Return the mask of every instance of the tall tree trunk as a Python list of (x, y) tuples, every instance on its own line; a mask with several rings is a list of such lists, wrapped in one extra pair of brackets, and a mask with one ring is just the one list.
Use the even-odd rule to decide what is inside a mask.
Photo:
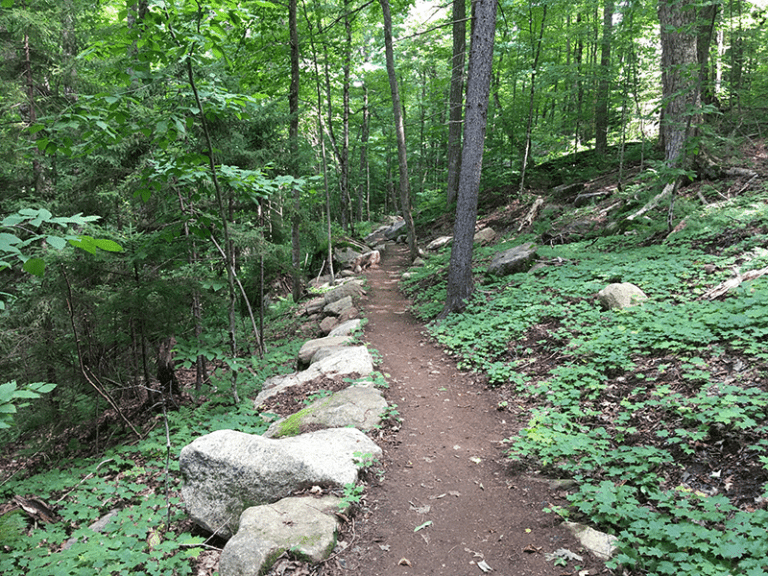
[(453, 0), (452, 16), (453, 20), (453, 45), (449, 107), (448, 159), (447, 202), (450, 206), (456, 199), (461, 163), (461, 142), (464, 84), (464, 70), (466, 47), (466, 9), (465, 0)]
[(715, 25), (721, 1), (717, 0), (701, 7), (699, 17), (697, 39), (697, 58), (699, 66), (699, 83), (702, 102), (705, 104), (714, 104), (716, 101), (714, 79), (709, 70), (709, 55), (710, 49), (714, 35)]
[(404, 124), (394, 60), (393, 47), (391, 14), (388, 0), (380, 0), (383, 14), (386, 58), (386, 64), (392, 97), (393, 111), (397, 141), (400, 181), (400, 197), (402, 213), (406, 223), (410, 256), (412, 261), (418, 257), (416, 242), (415, 227), (412, 216), (405, 135)]
[(369, 168), (367, 152), (370, 132), (370, 117), (368, 93), (367, 85), (363, 84), (363, 102), (361, 136), (360, 161), (360, 180), (357, 189), (357, 221), (363, 221), (365, 209), (367, 206), (367, 220), (370, 220), (370, 208), (369, 201), (370, 191)]
[[(28, 113), (28, 124), (31, 126), (37, 123), (37, 107), (35, 95), (35, 86), (32, 67), (31, 50), (29, 34), (25, 31), (23, 38), (23, 46), (25, 58), (24, 65), (24, 73), (26, 85)], [(33, 187), (39, 198), (45, 190), (46, 186), (46, 179), (43, 164), (40, 159), (42, 151), (35, 146), (32, 159), (33, 181)], [(34, 144), (38, 138), (38, 131), (31, 135)]]
[(575, 45), (575, 51), (574, 58), (576, 65), (576, 91), (577, 95), (576, 110), (576, 122), (574, 136), (574, 153), (578, 151), (578, 147), (582, 140), (581, 131), (583, 115), (584, 88), (582, 76), (583, 64), (583, 58), (584, 44), (581, 35), (581, 27), (582, 17), (580, 12), (577, 13), (576, 22), (578, 33), (578, 38)]
[[(289, 111), (290, 115), (289, 134), (292, 170), (297, 178), (299, 174), (299, 145), (298, 140), (299, 118), (299, 48), (297, 18), (297, 0), (289, 0), (289, 28), (291, 59), (291, 79), (289, 91)], [(292, 188), (293, 205), (291, 219), (292, 259), (292, 297), (294, 302), (298, 302), (301, 297), (302, 288), (301, 283), (301, 246), (300, 233), (301, 213), (300, 190), (295, 184)]]
[(535, 82), (537, 73), (539, 58), (541, 53), (543, 34), (545, 26), (547, 10), (547, 4), (544, 3), (538, 41), (534, 46), (533, 25), (534, 20), (532, 6), (529, 2), (529, 21), (532, 49), (534, 57), (531, 75), (531, 80), (529, 100), (529, 111), (527, 124), (525, 145), (521, 171), (520, 192), (522, 194), (524, 187), (526, 171), (530, 155), (532, 130), (532, 126), (534, 111)]
[(614, 8), (613, 0), (605, 0), (603, 15), (603, 29), (599, 77), (596, 98), (595, 123), (595, 148), (598, 156), (603, 156), (607, 151), (608, 146), (607, 139), (609, 124), (609, 105), (611, 86), (611, 68), (610, 64), (611, 50), (612, 23)]
[(698, 70), (697, 66), (696, 23), (696, 0), (659, 0), (658, 11), (660, 21), (662, 85), (663, 106), (660, 127), (661, 140), (665, 153), (665, 159), (668, 166), (675, 166), (683, 154), (687, 137), (695, 126), (694, 115), (700, 106), (697, 87)]
[(340, 164), (341, 170), (342, 213), (346, 210), (349, 227), (344, 230), (353, 230), (354, 222), (350, 191), (350, 161), (349, 157), (350, 109), (350, 81), (352, 46), (351, 24), (349, 18), (349, 0), (344, 0), (345, 49), (343, 71), (344, 80), (343, 85), (342, 135), (342, 143)]
[(328, 245), (327, 250), (327, 259), (329, 270), (331, 286), (335, 283), (335, 276), (333, 264), (333, 251), (331, 217), (331, 202), (328, 175), (327, 156), (325, 142), (325, 135), (326, 131), (323, 125), (323, 107), (320, 71), (318, 61), (318, 52), (315, 45), (313, 32), (313, 25), (306, 11), (306, 7), (304, 4), (304, 15), (307, 22), (309, 33), (309, 40), (313, 56), (313, 61), (315, 72), (315, 80), (317, 107), (317, 126), (319, 143), (321, 151), (321, 160), (325, 194), (326, 229)]
[(448, 276), (446, 305), (441, 313), (442, 317), (464, 308), (474, 289), (472, 273), (472, 256), (483, 155), (493, 57), (497, 0), (476, 0), (475, 4), (467, 81), (467, 92), (461, 168), (454, 233)]

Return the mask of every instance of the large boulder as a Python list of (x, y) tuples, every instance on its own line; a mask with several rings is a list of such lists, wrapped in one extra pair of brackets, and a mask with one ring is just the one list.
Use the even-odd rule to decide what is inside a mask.
[(343, 249), (336, 248), (334, 251), (334, 259), (338, 262), (344, 267), (354, 267), (354, 263), (361, 255), (361, 253), (355, 250), (350, 247), (347, 247)]
[(491, 227), (486, 227), (477, 232), (474, 236), (473, 241), (479, 244), (484, 245), (493, 243), (497, 239), (497, 234)]
[(362, 321), (356, 318), (345, 322), (336, 326), (332, 329), (328, 335), (332, 337), (341, 336), (346, 336), (350, 335), (354, 332), (360, 328)]
[(345, 310), (353, 307), (352, 296), (347, 296), (337, 300), (333, 301), (329, 303), (323, 308), (323, 312), (328, 315), (339, 316)]
[(440, 249), (450, 244), (453, 240), (453, 236), (440, 236), (429, 243), (426, 247), (426, 251), (435, 251)]
[(319, 325), (320, 331), (323, 334), (328, 335), (339, 323), (338, 319), (333, 316), (328, 316), (323, 318)]
[(310, 405), (289, 417), (279, 420), (271, 425), (265, 434), (266, 437), (275, 438), (298, 435), (308, 429), (353, 427), (364, 431), (372, 429), (381, 424), (381, 417), (387, 407), (387, 403), (380, 390), (376, 389), (372, 383), (354, 385), (326, 397), (318, 399)]
[(404, 231), (405, 225), (405, 219), (400, 219), (384, 231), (384, 237), (388, 240), (394, 239)]
[(372, 247), (376, 247), (380, 245), (387, 240), (386, 235), (387, 230), (390, 228), (390, 225), (383, 225), (375, 230), (365, 237), (364, 241), (368, 246)]
[(256, 409), (266, 400), (290, 387), (304, 384), (322, 376), (332, 377), (353, 374), (364, 376), (371, 374), (374, 370), (373, 359), (365, 346), (356, 346), (354, 347), (344, 347), (325, 357), (313, 363), (305, 370), (296, 373), (280, 376), (271, 377), (264, 382), (262, 390), (254, 401)]
[(498, 276), (503, 276), (527, 270), (530, 266), (536, 254), (537, 248), (533, 243), (526, 243), (505, 251), (496, 253), (488, 267), (488, 273)]
[(327, 559), (335, 547), (338, 520), (333, 514), (338, 508), (340, 500), (331, 495), (320, 498), (305, 497), (297, 498), (286, 498), (273, 504), (247, 508), (240, 517), (238, 533), (225, 544), (219, 562), (219, 576), (258, 576), (268, 570), (281, 555), (288, 551), (314, 563)]
[(346, 282), (324, 294), (323, 298), (325, 306), (329, 304), (347, 297), (354, 298), (358, 298), (366, 293), (363, 288), (362, 282), (354, 281), (355, 280)]
[(648, 299), (647, 295), (636, 285), (629, 283), (613, 283), (598, 292), (598, 299), (604, 309), (625, 308), (639, 304)]
[(364, 270), (379, 264), (381, 260), (381, 253), (377, 250), (373, 250), (363, 254), (355, 260), (352, 264), (353, 269), (358, 273)]
[(237, 534), (241, 512), (250, 507), (274, 502), (295, 492), (316, 485), (340, 487), (357, 481), (359, 468), (356, 464), (360, 453), (381, 456), (381, 450), (371, 439), (355, 428), (328, 429), (277, 440), (230, 430), (220, 430), (199, 438), (183, 448), (180, 455), (180, 469), (183, 479), (182, 496), (190, 516), (199, 526), (224, 538)]
[(354, 337), (348, 336), (329, 336), (327, 337), (306, 341), (298, 353), (298, 362), (299, 366), (307, 366), (315, 353), (322, 348), (336, 348), (351, 343)]

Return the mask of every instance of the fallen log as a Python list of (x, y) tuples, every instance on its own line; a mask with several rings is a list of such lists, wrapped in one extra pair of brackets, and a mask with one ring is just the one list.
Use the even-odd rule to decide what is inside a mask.
[(724, 295), (731, 290), (735, 288), (745, 281), (753, 280), (762, 276), (768, 274), (768, 267), (760, 269), (747, 271), (742, 275), (738, 269), (733, 269), (735, 276), (708, 290), (699, 299), (712, 300)]
[(535, 219), (538, 212), (541, 207), (544, 203), (544, 199), (538, 196), (531, 208), (519, 226), (517, 231), (520, 232), (526, 227), (531, 225)]

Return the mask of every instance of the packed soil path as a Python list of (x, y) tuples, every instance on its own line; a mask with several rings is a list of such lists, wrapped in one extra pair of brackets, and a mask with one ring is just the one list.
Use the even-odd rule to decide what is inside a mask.
[[(436, 575), (455, 576), (478, 576), (491, 569), (491, 574), (525, 576), (604, 573), (604, 566), (585, 552), (555, 516), (541, 511), (549, 503), (560, 502), (564, 494), (534, 475), (517, 474), (510, 469), (502, 441), (516, 433), (521, 424), (512, 412), (498, 409), (498, 394), (477, 383), (469, 373), (458, 371), (451, 357), (429, 340), (420, 322), (409, 312), (409, 302), (398, 290), (398, 279), (409, 263), (406, 248), (389, 245), (380, 267), (368, 272), (369, 292), (364, 307), (368, 323), (365, 329), (365, 341), (383, 357), (379, 370), (386, 375), (390, 386), (386, 394), (390, 405), (396, 405), (402, 419), (399, 430), (384, 446), (383, 475), (368, 486), (363, 511), (354, 520), (354, 533), (346, 549), (335, 558), (334, 572), (370, 576)], [(578, 567), (571, 561), (565, 568), (545, 559), (545, 555), (563, 547), (585, 557)]]

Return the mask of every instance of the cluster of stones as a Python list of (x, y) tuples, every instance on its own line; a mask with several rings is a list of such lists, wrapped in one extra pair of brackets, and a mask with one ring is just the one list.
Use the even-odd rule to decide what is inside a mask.
[(180, 470), (184, 481), (182, 495), (190, 518), (202, 528), (227, 540), (219, 561), (219, 575), (224, 576), (256, 576), (268, 570), (281, 555), (288, 551), (308, 561), (317, 563), (327, 558), (334, 550), (340, 520), (337, 513), (343, 511), (342, 499), (328, 493), (356, 483), (363, 463), (382, 456), (381, 448), (363, 432), (378, 426), (388, 406), (380, 390), (364, 378), (374, 371), (372, 356), (364, 345), (354, 345), (360, 326), (355, 302), (363, 292), (360, 282), (350, 280), (309, 303), (304, 311), (316, 320), (333, 319), (335, 324), (326, 337), (305, 342), (298, 355), (298, 372), (267, 379), (254, 402), (257, 412), (266, 400), (293, 386), (299, 386), (320, 377), (339, 377), (355, 374), (359, 381), (345, 389), (317, 400), (302, 410), (274, 422), (264, 435), (255, 435), (233, 430), (220, 430), (196, 439), (180, 452)]

